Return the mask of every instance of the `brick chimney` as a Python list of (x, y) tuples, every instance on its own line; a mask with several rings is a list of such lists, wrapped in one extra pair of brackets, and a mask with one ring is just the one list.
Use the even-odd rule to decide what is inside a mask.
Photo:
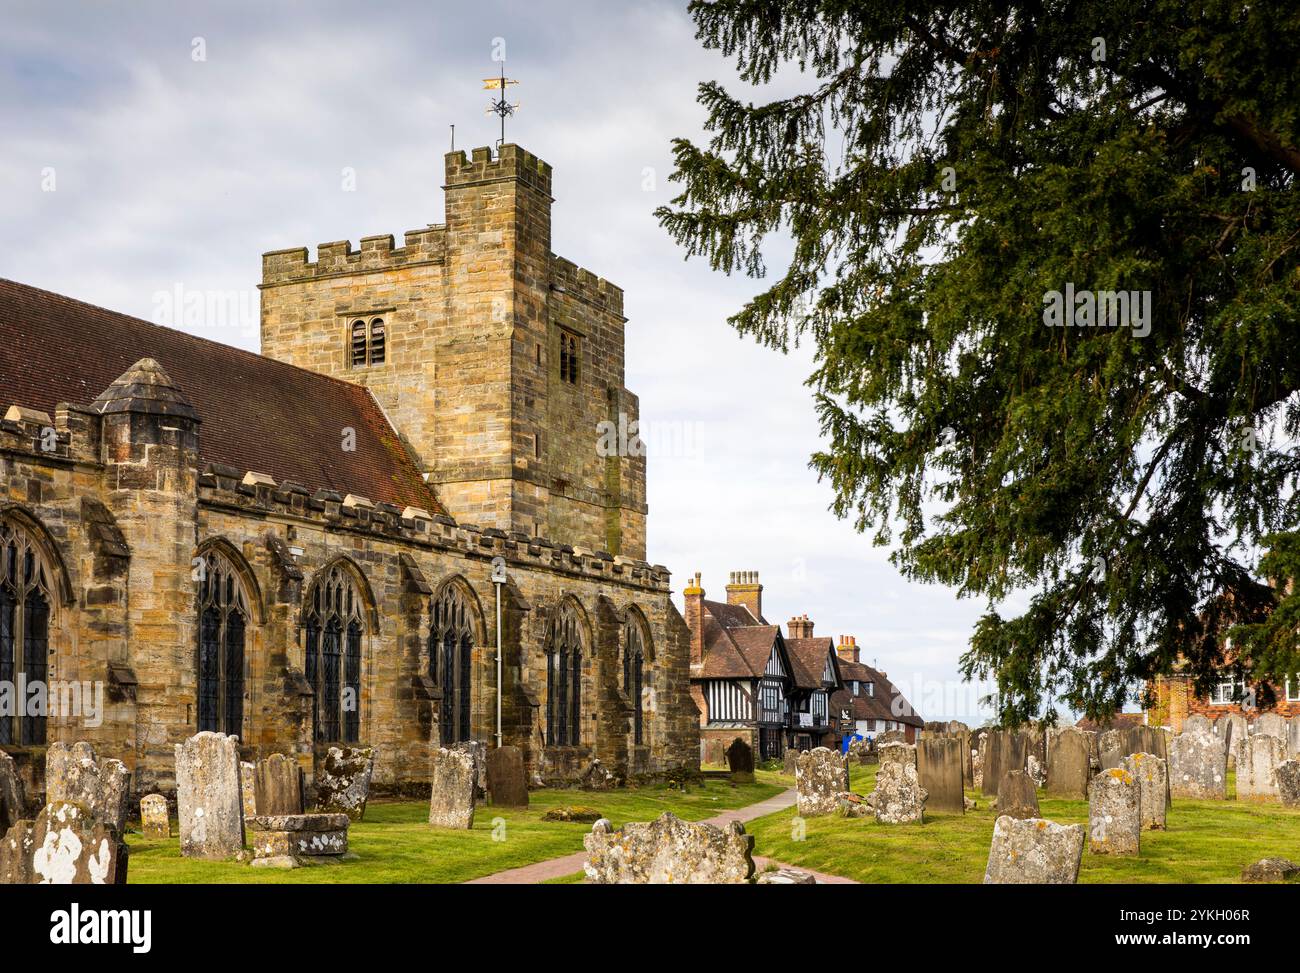
[(703, 603), (705, 593), (701, 584), (701, 574), (697, 571), (693, 578), (689, 579), (683, 591), (685, 606), (685, 621), (690, 631), (690, 666), (697, 666), (702, 663), (703, 645)]
[(860, 662), (859, 657), (859, 649), (856, 643), (856, 636), (842, 635), (839, 643), (836, 648), (836, 652), (841, 660), (857, 664)]
[(788, 638), (793, 639), (813, 638), (814, 623), (810, 620), (807, 614), (791, 618), (787, 624)]
[(757, 571), (739, 571), (730, 573), (730, 582), (727, 586), (727, 604), (745, 606), (757, 620), (762, 620), (762, 595), (763, 587), (759, 582), (759, 575)]

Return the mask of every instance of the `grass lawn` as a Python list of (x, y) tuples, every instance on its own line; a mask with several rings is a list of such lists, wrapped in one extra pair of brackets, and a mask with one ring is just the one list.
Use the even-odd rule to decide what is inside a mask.
[[(687, 820), (705, 819), (723, 810), (756, 803), (789, 787), (778, 774), (760, 772), (755, 784), (734, 786), (725, 781), (710, 780), (684, 794), (661, 786), (598, 793), (561, 790), (532, 791), (528, 810), (477, 807), (472, 831), (435, 830), (427, 825), (428, 802), (370, 802), (363, 822), (351, 826), (348, 843), (359, 859), (336, 864), (292, 870), (256, 869), (237, 862), (203, 862), (180, 857), (178, 840), (148, 840), (135, 831), (126, 836), (130, 848), (129, 881), (134, 884), (217, 883), (455, 883), (582, 850), (582, 836), (590, 832), (591, 824), (542, 821), (545, 811), (561, 805), (592, 806), (617, 826), (629, 821), (647, 821), (668, 810)], [(493, 828), (496, 818), (504, 819), (503, 828)]]
[[(996, 812), (988, 810), (988, 800), (972, 791), (966, 795), (978, 801), (978, 809), (962, 815), (928, 815), (920, 825), (881, 825), (872, 818), (844, 819), (835, 816), (806, 819), (806, 840), (792, 841), (793, 808), (753, 821), (745, 827), (756, 839), (756, 854), (869, 883), (978, 883), (983, 879)], [(1235, 802), (1175, 800), (1168, 812), (1166, 832), (1143, 831), (1140, 858), (1094, 856), (1085, 848), (1078, 877), (1081, 883), (1237, 883), (1242, 867), (1268, 856), (1300, 858), (1300, 810)], [(1059, 823), (1088, 825), (1087, 801), (1047, 799), (1040, 794), (1041, 816)], [(875, 767), (854, 767), (851, 771), (853, 790), (866, 795), (874, 788)]]

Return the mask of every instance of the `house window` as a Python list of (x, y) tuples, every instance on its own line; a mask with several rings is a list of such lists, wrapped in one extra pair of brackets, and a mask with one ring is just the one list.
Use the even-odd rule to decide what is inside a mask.
[[(0, 522), (0, 685), (15, 686), (20, 678), (29, 689), (37, 684), (45, 687), (48, 677), (48, 663), (51, 611), (50, 571), (28, 534), (16, 526)], [(15, 693), (13, 710), (0, 712), (0, 744), (41, 745), (46, 744), (46, 718), (44, 714), (29, 716), (26, 704), (31, 697), (21, 698)]]
[(442, 691), (440, 718), (440, 739), (443, 746), (472, 739), (471, 700), (473, 648), (476, 616), (462, 587), (449, 583), (432, 605), (429, 641), (429, 675)]
[(580, 362), (580, 341), (579, 336), (571, 332), (562, 330), (560, 334), (560, 374), (562, 381), (575, 385), (579, 382)]
[(362, 644), (365, 628), (362, 598), (352, 575), (341, 565), (335, 565), (315, 581), (308, 595), (305, 622), (306, 646), (304, 672), (314, 691), (312, 722), (314, 739), (321, 742), (358, 742), (360, 738), (360, 695)]
[(1286, 700), (1289, 702), (1300, 702), (1300, 681), (1295, 680), (1291, 677), (1286, 678), (1285, 688)]
[(354, 319), (350, 327), (350, 359), (352, 367), (363, 367), (383, 364), (386, 359), (386, 331), (384, 319), (380, 316), (370, 319)]
[(644, 649), (640, 626), (633, 622), (627, 625), (626, 646), (624, 652), (624, 690), (633, 706), (633, 743), (640, 746), (643, 742), (643, 709), (642, 696), (644, 672)]
[(575, 608), (569, 603), (561, 607), (548, 640), (547, 659), (547, 743), (551, 746), (578, 746), (581, 742), (581, 684), (583, 645), (580, 622)]
[(198, 730), (242, 735), (246, 631), (249, 618), (248, 599), (235, 567), (225, 555), (213, 549), (199, 559), (197, 680), (198, 684)]
[(1209, 702), (1214, 705), (1231, 705), (1244, 697), (1245, 693), (1244, 681), (1240, 680), (1228, 679), (1219, 682), (1210, 689)]
[(863, 685), (865, 685), (865, 690), (866, 696), (870, 697), (874, 697), (874, 682), (868, 682)]

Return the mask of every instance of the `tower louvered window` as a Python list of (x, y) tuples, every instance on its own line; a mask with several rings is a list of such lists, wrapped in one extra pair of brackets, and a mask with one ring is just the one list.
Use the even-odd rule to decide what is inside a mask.
[(244, 683), (245, 639), (249, 611), (247, 595), (231, 561), (218, 551), (210, 551), (201, 558), (198, 597), (199, 608), (198, 681), (198, 729), (237, 735), (242, 734)]
[(46, 741), (46, 714), (30, 711), (32, 687), (47, 685), (51, 607), (50, 570), (27, 532), (15, 524), (0, 521), (0, 685), (14, 687), (12, 707), (0, 712), (0, 744), (19, 745), (43, 745)]
[(472, 739), (472, 666), (475, 625), (475, 616), (464, 590), (456, 584), (449, 584), (432, 604), (428, 650), (430, 677), (441, 688), (440, 739), (443, 745)]
[(314, 583), (308, 595), (304, 622), (305, 638), (304, 675), (314, 691), (313, 712), (313, 736), (316, 741), (354, 743), (360, 740), (361, 675), (365, 626), (362, 598), (350, 573), (340, 565), (336, 565)]
[(553, 746), (576, 746), (581, 744), (581, 707), (583, 646), (579, 619), (573, 605), (563, 605), (553, 626), (547, 648), (547, 744)]
[(351, 367), (363, 367), (383, 364), (386, 359), (386, 327), (383, 317), (376, 317), (370, 320), (358, 319), (352, 321), (349, 333), (350, 337), (349, 354)]
[(356, 320), (351, 327), (351, 364), (355, 367), (367, 365), (367, 332), (366, 323), (362, 320)]

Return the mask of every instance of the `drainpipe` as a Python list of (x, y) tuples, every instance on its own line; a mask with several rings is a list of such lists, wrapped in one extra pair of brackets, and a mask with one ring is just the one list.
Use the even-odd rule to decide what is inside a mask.
[(503, 743), (502, 720), (502, 676), (503, 672), (502, 649), (502, 587), (507, 581), (504, 557), (495, 557), (492, 562), (492, 580), (495, 590), (496, 614), (496, 747), (500, 748)]

